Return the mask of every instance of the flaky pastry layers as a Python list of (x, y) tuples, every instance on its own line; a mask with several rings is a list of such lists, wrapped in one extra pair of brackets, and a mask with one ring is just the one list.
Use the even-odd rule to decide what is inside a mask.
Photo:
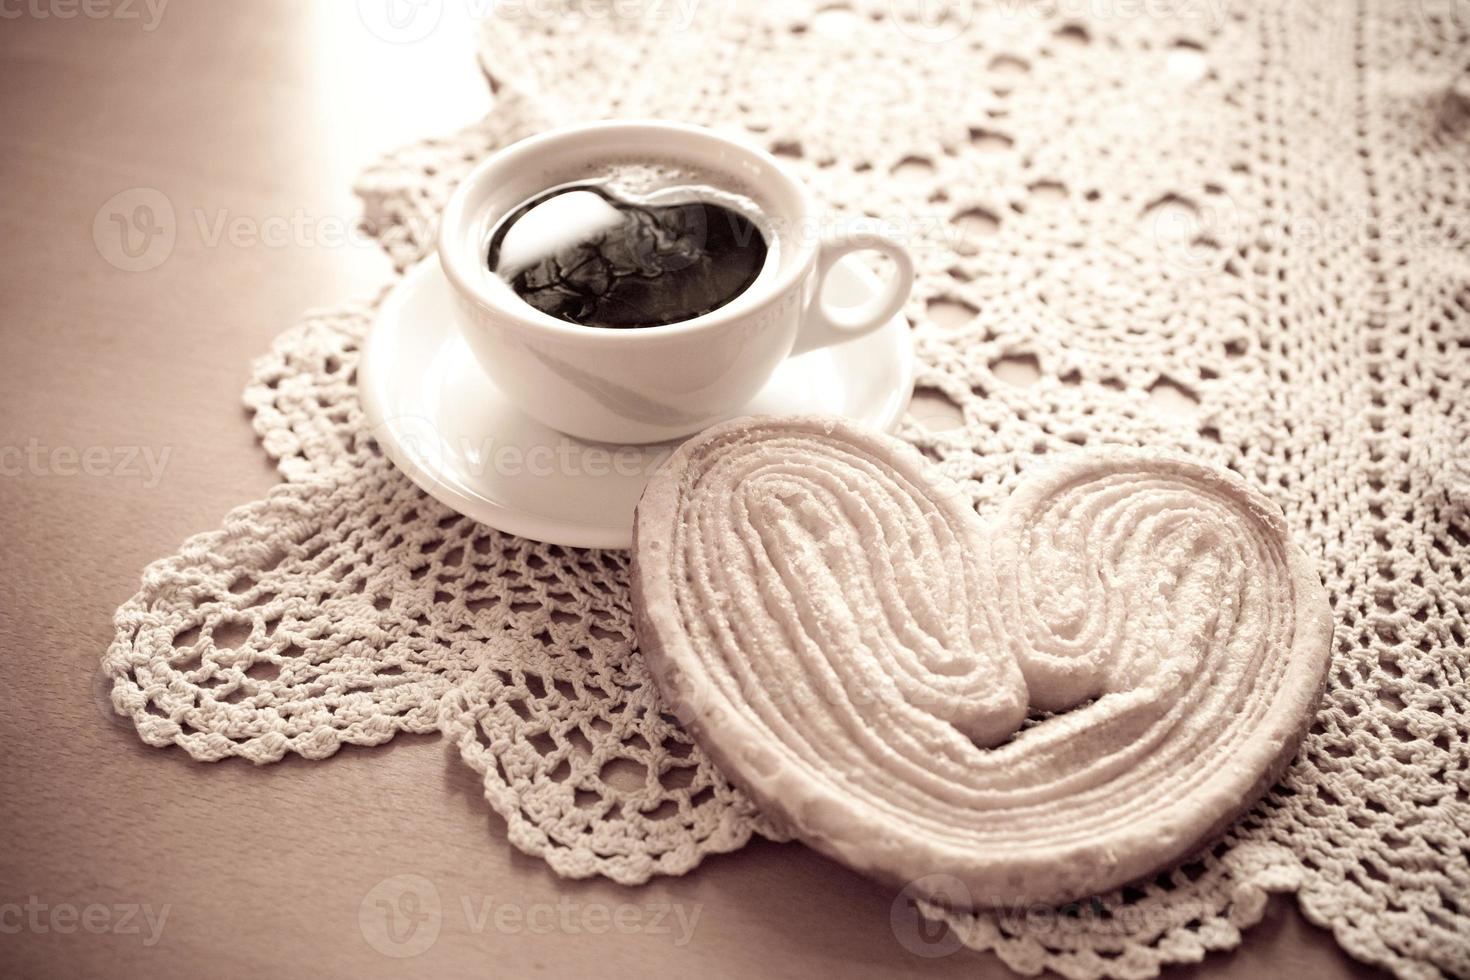
[(1078, 451), (1030, 473), (987, 521), (912, 446), (832, 417), (747, 418), (715, 427), (683, 445), (652, 479), (637, 509), (632, 578), (638, 640), (668, 706), (728, 775), (794, 836), (855, 869), (954, 906), (1073, 901), (1168, 867), (1229, 825), (1276, 780), (1311, 722), (1326, 673), (1332, 624), (1326, 594), (1304, 554), (1290, 541), (1280, 510), (1235, 474), (1178, 456), (1122, 448)]

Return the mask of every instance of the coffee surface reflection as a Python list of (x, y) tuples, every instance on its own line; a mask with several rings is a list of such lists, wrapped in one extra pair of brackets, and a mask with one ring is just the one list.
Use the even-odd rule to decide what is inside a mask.
[(491, 232), (487, 264), (526, 304), (563, 321), (590, 327), (625, 329), (678, 323), (716, 310), (738, 297), (756, 280), (767, 262), (768, 244), (757, 224), (746, 214), (711, 200), (692, 199), (669, 203), (635, 202), (593, 182), (555, 187), (524, 202), (504, 217)]

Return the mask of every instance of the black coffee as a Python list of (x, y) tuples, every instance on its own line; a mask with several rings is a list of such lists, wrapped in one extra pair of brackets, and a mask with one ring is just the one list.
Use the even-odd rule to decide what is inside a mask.
[(738, 210), (713, 201), (696, 199), (664, 204), (633, 201), (598, 183), (577, 183), (554, 188), (525, 201), (500, 221), (491, 235), (487, 266), (531, 306), (561, 320), (586, 326), (623, 329), (663, 325), (691, 319), (724, 306), (750, 287), (765, 266), (769, 245), (754, 221)]

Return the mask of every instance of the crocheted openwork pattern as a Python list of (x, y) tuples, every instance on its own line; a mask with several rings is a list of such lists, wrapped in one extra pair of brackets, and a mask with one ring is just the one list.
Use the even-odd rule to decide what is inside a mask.
[[(488, 119), (454, 136), (403, 150), (362, 178), (367, 220), (401, 271), (430, 250), (436, 213), (464, 170), (496, 147), (554, 124), (614, 116), (661, 116), (740, 132), (779, 153), (809, 181), (831, 221), (862, 220), (907, 239), (921, 270), (908, 310), (920, 358), (919, 395), (902, 431), (989, 515), (1040, 456), (1103, 442), (1174, 449), (1233, 468), (1275, 500), (1327, 586), (1335, 616), (1334, 659), (1320, 715), (1286, 777), (1243, 821), (1181, 868), (1049, 915), (928, 913), (1022, 972), (1050, 968), (1071, 977), (1140, 976), (1238, 944), (1272, 892), (1288, 892), (1352, 954), (1409, 978), (1470, 974), (1470, 703), (1465, 654), (1470, 623), (1470, 241), (1470, 10), (1462, 0), (1137, 4), (865, 2), (697, 5), (648, 2), (631, 17), (625, 5), (509, 5), (487, 25), (481, 57), (497, 99)], [(197, 759), (315, 757), (408, 732), (444, 731), (478, 773), (514, 844), (568, 876), (605, 875), (626, 884), (691, 870), (705, 856), (775, 832), (663, 711), (631, 632), (624, 553), (559, 549), (494, 532), (435, 503), (384, 460), (357, 406), (354, 371), (373, 302), (308, 316), (257, 363), (245, 400), (285, 483), (146, 570), (140, 592), (117, 612), (117, 639), (103, 661), (115, 704), (150, 745), (177, 745)]]

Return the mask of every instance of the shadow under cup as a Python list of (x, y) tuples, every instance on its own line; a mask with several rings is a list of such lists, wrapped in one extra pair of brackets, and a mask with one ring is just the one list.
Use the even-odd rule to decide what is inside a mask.
[[(453, 193), (441, 219), (437, 252), (455, 297), (458, 326), (483, 369), (510, 400), (536, 420), (569, 435), (600, 442), (642, 444), (686, 436), (735, 411), (754, 396), (791, 349), (815, 288), (816, 236), (806, 233), (811, 208), (807, 191), (776, 160), (762, 150), (698, 127), (662, 122), (606, 122), (557, 130), (513, 144), (477, 166)], [(488, 268), (486, 257), (492, 231), (507, 213), (550, 187), (596, 176), (621, 161), (669, 164), (709, 176), (715, 185), (749, 197), (763, 210), (763, 234), (774, 235), (772, 264), (744, 291), (716, 310), (679, 323), (631, 329), (589, 327), (557, 319), (528, 304)]]

